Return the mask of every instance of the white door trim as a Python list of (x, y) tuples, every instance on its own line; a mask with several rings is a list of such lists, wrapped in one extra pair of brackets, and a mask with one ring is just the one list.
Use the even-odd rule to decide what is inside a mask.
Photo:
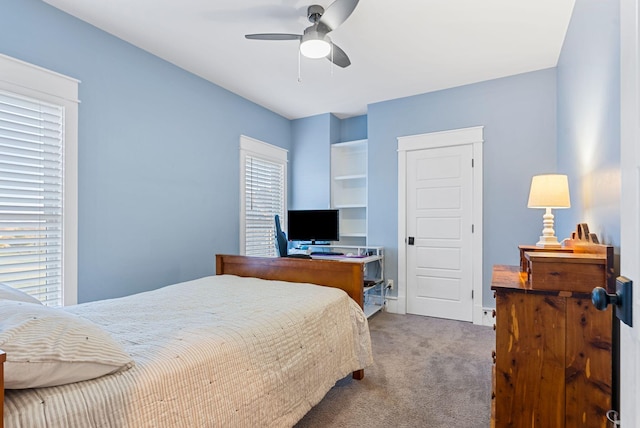
[(406, 257), (406, 182), (406, 172), (407, 152), (417, 150), (464, 145), (472, 145), (474, 162), (473, 175), (473, 215), (474, 232), (472, 237), (473, 259), (473, 272), (472, 276), (474, 297), (473, 308), (473, 324), (482, 324), (483, 290), (482, 260), (483, 224), (482, 206), (483, 172), (483, 160), (482, 156), (483, 138), (483, 126), (472, 127), (417, 135), (398, 137), (398, 272), (398, 298), (396, 307), (389, 306), (389, 311), (404, 314), (406, 314), (407, 300), (406, 284), (407, 280)]
[(621, 83), (620, 87), (621, 109), (621, 173), (622, 191), (620, 221), (621, 230), (620, 253), (620, 273), (633, 281), (633, 327), (620, 323), (620, 409), (621, 427), (637, 427), (640, 423), (640, 408), (637, 404), (637, 398), (640, 393), (640, 295), (637, 284), (640, 280), (640, 269), (637, 262), (640, 257), (640, 223), (638, 215), (640, 210), (640, 51), (640, 2), (636, 0), (620, 2), (621, 47)]

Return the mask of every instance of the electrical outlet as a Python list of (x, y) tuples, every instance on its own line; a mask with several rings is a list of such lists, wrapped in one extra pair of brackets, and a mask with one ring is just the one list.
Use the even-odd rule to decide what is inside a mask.
[(387, 288), (393, 290), (394, 288), (394, 280), (392, 279), (388, 279), (387, 282)]

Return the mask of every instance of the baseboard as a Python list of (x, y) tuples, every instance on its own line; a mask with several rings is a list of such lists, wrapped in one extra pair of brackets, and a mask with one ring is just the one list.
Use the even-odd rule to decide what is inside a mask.
[(486, 326), (493, 327), (495, 323), (495, 318), (493, 314), (495, 310), (494, 308), (483, 308), (482, 317), (482, 325)]
[(398, 300), (399, 299), (395, 296), (387, 296), (386, 307), (386, 311), (390, 313), (399, 314), (405, 314), (405, 311), (401, 310)]
[[(397, 296), (387, 296), (386, 306), (385, 311), (390, 313), (399, 314), (406, 314), (406, 312), (401, 309), (398, 300)], [(481, 322), (476, 322), (476, 324), (492, 327), (495, 323), (495, 319), (493, 315), (494, 308), (482, 308), (482, 312), (480, 318)]]

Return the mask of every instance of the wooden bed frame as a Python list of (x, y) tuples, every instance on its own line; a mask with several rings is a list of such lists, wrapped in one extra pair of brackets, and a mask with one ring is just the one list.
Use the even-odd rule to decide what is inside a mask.
[[(216, 255), (216, 275), (227, 274), (240, 276), (292, 282), (303, 282), (343, 289), (350, 297), (363, 307), (363, 274), (362, 265), (355, 263), (348, 263), (332, 260), (322, 260), (287, 258), (273, 258), (249, 257), (234, 255)], [(3, 371), (6, 354), (0, 349), (0, 428), (3, 427), (4, 380)], [(364, 377), (364, 370), (353, 371), (353, 378), (359, 380)]]
[(252, 257), (233, 255), (216, 255), (216, 275), (228, 274), (246, 277), (255, 277), (265, 279), (314, 284), (333, 287), (342, 289), (362, 307), (364, 303), (363, 290), (363, 272), (362, 265), (355, 263), (347, 263), (334, 260), (319, 260), (313, 259)]
[[(227, 274), (246, 277), (255, 277), (264, 279), (313, 284), (338, 288), (343, 290), (363, 308), (364, 301), (363, 288), (364, 273), (361, 264), (355, 263), (347, 263), (334, 260), (322, 260), (291, 258), (276, 258), (252, 257), (233, 255), (216, 255), (216, 275)], [(353, 371), (353, 379), (360, 380), (364, 378), (364, 370)]]

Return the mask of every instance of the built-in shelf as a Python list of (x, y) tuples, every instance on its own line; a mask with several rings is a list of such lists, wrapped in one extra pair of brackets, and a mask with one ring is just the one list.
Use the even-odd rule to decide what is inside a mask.
[(342, 244), (359, 245), (367, 245), (367, 139), (349, 142), (333, 144), (331, 150), (331, 206), (340, 210), (340, 235)]

